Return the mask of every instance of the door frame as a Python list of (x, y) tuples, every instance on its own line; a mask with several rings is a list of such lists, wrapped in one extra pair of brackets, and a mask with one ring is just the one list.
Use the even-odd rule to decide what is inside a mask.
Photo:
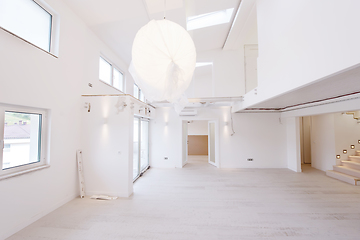
[[(215, 123), (215, 165), (217, 168), (221, 168), (220, 155), (220, 138), (219, 123), (219, 119), (215, 118), (194, 118), (188, 117), (190, 118), (182, 118), (181, 121), (181, 134), (182, 138), (181, 140), (183, 144), (183, 131), (184, 131), (182, 123), (184, 122), (182, 121), (209, 121), (207, 122), (211, 121)], [(184, 154), (182, 150), (182, 154), (181, 158), (178, 159), (179, 163), (177, 164), (178, 168), (182, 168), (182, 160), (184, 156), (182, 155)], [(208, 131), (209, 129), (209, 123), (208, 125)], [(186, 158), (187, 160), (187, 155)]]
[[(181, 131), (182, 137), (182, 146), (181, 153), (182, 151), (181, 164), (181, 168), (185, 166), (187, 162), (188, 158), (188, 121), (186, 120), (182, 120), (181, 125), (182, 123), (182, 133)], [(186, 136), (184, 133), (186, 130)], [(184, 154), (184, 150), (185, 152), (187, 154)], [(184, 138), (185, 135), (185, 140)], [(185, 126), (187, 127), (184, 127)]]

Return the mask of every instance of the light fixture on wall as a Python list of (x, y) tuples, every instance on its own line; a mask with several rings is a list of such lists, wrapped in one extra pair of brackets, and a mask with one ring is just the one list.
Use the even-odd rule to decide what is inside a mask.
[(358, 140), (359, 145), (360, 144), (360, 140)]
[(171, 103), (175, 103), (174, 107), (177, 112), (181, 111), (188, 101), (184, 93), (190, 84), (195, 69), (196, 61), (196, 51), (194, 43), (188, 32), (178, 24), (168, 20), (164, 16), (164, 20), (152, 20), (138, 31), (134, 40), (132, 50), (132, 60), (129, 70), (134, 79), (136, 84), (141, 88), (147, 100), (151, 102), (156, 101), (167, 101)]
[(225, 126), (228, 126), (229, 124), (228, 120), (227, 122), (226, 120), (224, 123)]
[(336, 159), (340, 159), (340, 155), (336, 155)]
[(347, 152), (346, 148), (345, 150), (344, 148), (343, 153), (346, 154)]
[(91, 110), (91, 104), (87, 102), (85, 102), (84, 108), (86, 108), (89, 113)]
[(351, 145), (351, 149), (355, 149), (355, 145)]

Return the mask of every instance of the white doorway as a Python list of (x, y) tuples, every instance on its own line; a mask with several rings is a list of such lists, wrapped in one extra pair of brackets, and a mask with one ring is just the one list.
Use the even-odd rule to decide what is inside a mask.
[(216, 161), (216, 154), (215, 143), (216, 129), (215, 122), (213, 121), (209, 121), (208, 124), (208, 162), (213, 165), (216, 166), (217, 166)]
[(183, 168), (186, 164), (188, 160), (188, 121), (182, 121), (182, 160), (181, 165)]
[(305, 117), (301, 117), (300, 120), (300, 137), (301, 155), (301, 164), (311, 164), (311, 116), (307, 116)]
[(184, 120), (182, 123), (182, 166), (188, 163), (207, 164), (212, 165), (218, 167), (220, 166), (219, 162), (218, 139), (219, 139), (218, 132), (218, 120)]

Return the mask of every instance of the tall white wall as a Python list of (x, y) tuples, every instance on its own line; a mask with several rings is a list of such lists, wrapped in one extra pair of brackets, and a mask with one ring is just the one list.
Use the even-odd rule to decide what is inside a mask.
[[(205, 78), (200, 78), (197, 82), (190, 85), (187, 93), (190, 98), (205, 97), (229, 97), (240, 96), (245, 93), (244, 82), (243, 65), (244, 59), (243, 61), (244, 56), (240, 50), (224, 51), (221, 49), (213, 50), (197, 53), (197, 62), (212, 62), (213, 64), (212, 78), (209, 77)], [(210, 91), (213, 93), (209, 96)], [(208, 81), (207, 85), (206, 81)]]
[[(84, 171), (85, 187), (86, 195), (102, 194), (121, 197), (127, 197), (131, 195), (133, 191), (132, 165), (133, 161), (133, 128), (134, 110), (130, 108), (129, 98), (121, 97), (84, 97), (83, 101), (91, 104), (91, 110), (89, 113), (86, 108), (82, 112), (82, 127), (83, 131), (82, 138), (83, 167)], [(123, 102), (127, 102), (128, 106), (124, 108), (115, 106)]]
[(301, 172), (301, 162), (300, 141), (300, 125), (299, 118), (297, 117), (291, 117), (293, 118), (289, 118), (285, 119), (286, 131), (286, 137), (287, 141), (285, 146), (287, 150), (287, 167), (291, 170), (295, 171), (296, 172)]
[[(231, 125), (225, 125), (225, 122), (230, 122), (230, 110), (227, 106), (226, 108), (210, 109), (199, 109), (197, 117), (180, 117), (170, 108), (162, 108), (157, 109), (156, 118), (150, 124), (151, 132), (157, 132), (150, 135), (151, 147), (151, 166), (161, 168), (175, 168), (181, 160), (181, 126), (182, 120), (219, 120), (220, 160), (220, 168), (287, 168), (286, 154), (286, 126), (279, 121), (280, 114), (273, 113), (265, 114), (233, 114), (235, 135), (231, 136)], [(253, 162), (246, 161), (249, 158), (254, 158)], [(169, 157), (169, 160), (164, 160), (165, 155)], [(168, 125), (164, 126), (166, 121), (168, 121)]]
[(311, 157), (312, 161), (311, 165), (315, 168), (324, 171), (328, 170), (332, 170), (332, 166), (336, 164), (335, 151), (335, 130), (334, 132), (335, 125), (334, 114), (324, 114), (322, 115), (312, 116), (311, 119), (312, 119), (311, 142), (312, 142), (311, 147)]
[[(51, 121), (50, 130), (50, 168), (11, 178), (0, 181), (0, 190), (1, 194), (0, 203), (0, 239), (4, 239), (24, 227), (38, 219), (56, 208), (78, 196), (78, 184), (76, 162), (76, 150), (82, 147), (81, 141), (81, 113), (84, 109), (81, 94), (86, 93), (119, 93), (118, 91), (100, 82), (98, 78), (99, 54), (104, 54), (125, 71), (127, 68), (126, 64), (114, 55), (85, 25), (62, 1), (49, 0), (45, 1), (60, 15), (59, 59), (54, 57), (32, 46), (4, 31), (0, 30), (0, 103), (3, 103), (49, 109)], [(93, 83), (93, 88), (87, 87), (89, 82)]]
[(326, 1), (313, 1), (309, 0), (301, 1), (275, 0), (271, 1), (265, 0), (257, 0), (257, 7), (258, 38), (259, 44), (258, 73), (258, 81), (259, 85), (257, 95), (248, 93), (242, 106), (244, 108), (258, 102), (310, 83), (332, 74), (360, 63), (360, 32), (356, 31), (360, 17), (358, 10), (360, 6), (360, 1), (347, 0), (341, 1), (332, 0)]

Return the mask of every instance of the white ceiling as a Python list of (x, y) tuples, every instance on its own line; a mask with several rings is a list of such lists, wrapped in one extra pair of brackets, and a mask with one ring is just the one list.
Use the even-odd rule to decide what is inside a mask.
[[(120, 58), (129, 63), (131, 60), (131, 55), (132, 43), (138, 30), (147, 23), (151, 19), (161, 20), (164, 16), (164, 0), (73, 0), (63, 0), (90, 28), (93, 32), (113, 50)], [(222, 48), (224, 44), (231, 27), (232, 21), (240, 3), (240, 0), (166, 0), (166, 19), (173, 21), (186, 28), (186, 18), (188, 17), (230, 8), (234, 8), (233, 16), (230, 22), (225, 24), (189, 31), (194, 41), (198, 52)]]

